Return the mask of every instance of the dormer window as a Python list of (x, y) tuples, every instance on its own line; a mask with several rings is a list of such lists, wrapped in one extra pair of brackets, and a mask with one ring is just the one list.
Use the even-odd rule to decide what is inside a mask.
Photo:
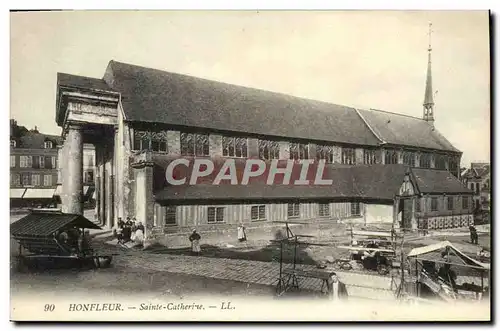
[(13, 149), (14, 148), (16, 147), (16, 143), (18, 143), (14, 140), (10, 140), (10, 145)]
[(53, 147), (52, 141), (45, 141), (44, 144), (44, 148), (47, 149), (52, 149)]

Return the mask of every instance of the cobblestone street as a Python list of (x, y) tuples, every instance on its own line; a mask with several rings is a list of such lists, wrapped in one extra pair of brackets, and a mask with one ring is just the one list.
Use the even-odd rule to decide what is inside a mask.
[[(229, 259), (198, 256), (183, 256), (163, 254), (157, 254), (145, 251), (127, 251), (106, 244), (104, 249), (110, 253), (114, 253), (114, 264), (133, 269), (145, 269), (152, 271), (164, 272), (211, 278), (215, 279), (235, 281), (250, 284), (262, 285), (271, 287), (276, 285), (279, 275), (279, 263), (237, 259)], [(374, 274), (370, 275), (353, 272), (334, 271), (339, 275), (340, 280), (346, 284), (350, 296), (362, 299), (394, 300), (394, 295), (391, 289), (391, 278)], [(321, 281), (316, 279), (299, 279), (299, 285), (302, 290), (317, 292), (321, 290)], [(297, 268), (308, 270), (315, 269), (313, 265), (297, 265)], [(294, 267), (290, 264), (284, 264), (283, 268)], [(117, 254), (116, 250), (120, 249), (121, 253)]]

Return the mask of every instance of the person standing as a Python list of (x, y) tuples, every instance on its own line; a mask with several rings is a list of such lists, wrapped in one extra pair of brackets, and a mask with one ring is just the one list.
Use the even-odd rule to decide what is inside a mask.
[(245, 228), (242, 223), (238, 227), (238, 240), (241, 242), (243, 242), (247, 240), (246, 234), (245, 232)]
[(347, 299), (348, 295), (348, 293), (345, 284), (339, 281), (338, 277), (336, 273), (332, 272), (329, 276), (328, 283), (328, 294), (330, 299), (333, 300)]
[(470, 232), (471, 243), (474, 244), (478, 244), (478, 236), (476, 228), (474, 226), (470, 226), (469, 228)]
[(193, 229), (192, 233), (189, 237), (191, 244), (192, 253), (195, 255), (200, 255), (201, 253), (201, 248), (200, 244), (201, 236), (197, 233), (196, 229)]

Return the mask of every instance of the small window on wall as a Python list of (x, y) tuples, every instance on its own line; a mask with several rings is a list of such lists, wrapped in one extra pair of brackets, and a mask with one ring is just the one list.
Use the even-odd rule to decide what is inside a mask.
[(363, 154), (364, 160), (364, 164), (368, 164), (369, 165), (378, 163), (377, 162), (377, 151), (372, 149), (365, 149), (363, 150), (364, 156)]
[(446, 170), (446, 162), (448, 157), (446, 155), (438, 154), (436, 155), (435, 156), (435, 168), (441, 170)]
[(421, 212), (421, 203), (420, 198), (416, 198), (415, 203), (415, 211), (417, 212)]
[(322, 217), (329, 217), (330, 215), (330, 204), (328, 203), (320, 203), (319, 206), (319, 216)]
[(224, 221), (224, 207), (208, 207), (208, 223), (212, 224), (213, 223), (223, 223)]
[(172, 226), (177, 224), (176, 219), (176, 206), (168, 206), (166, 207), (165, 220), (165, 226)]
[(158, 139), (154, 137), (152, 137), (151, 142), (151, 150), (157, 152), (167, 153), (168, 152), (167, 141), (165, 140)]
[(388, 149), (385, 151), (384, 163), (387, 164), (398, 164), (398, 155), (396, 150)]
[(420, 168), (430, 168), (431, 166), (431, 161), (432, 155), (429, 153), (421, 153), (420, 158)]
[(469, 209), (469, 197), (467, 196), (463, 196), (462, 199), (462, 209)]
[(260, 205), (258, 206), (252, 206), (251, 209), (251, 220), (254, 221), (261, 221), (266, 219), (266, 210), (265, 205)]
[(351, 203), (351, 216), (361, 216), (361, 207), (359, 202), (355, 202)]
[(447, 199), (447, 209), (449, 210), (453, 210), (454, 208), (454, 197), (452, 196), (448, 196)]
[(43, 180), (44, 178), (44, 186), (52, 186), (52, 175), (48, 174), (50, 175), (44, 175)]
[(222, 139), (223, 156), (232, 157), (247, 157), (247, 139), (239, 137), (228, 137), (224, 136)]
[(265, 160), (279, 159), (279, 151), (280, 149), (279, 142), (275, 141), (265, 140), (259, 140), (259, 158)]
[(161, 152), (165, 153), (168, 152), (167, 139), (166, 133), (163, 131), (154, 132), (144, 131), (134, 131), (134, 145), (133, 150), (143, 151), (145, 150), (150, 151)]
[(289, 148), (290, 153), (290, 157), (289, 158), (294, 160), (307, 159), (309, 158), (308, 148), (309, 144), (295, 143), (290, 143)]
[(431, 197), (431, 211), (437, 211), (438, 209), (438, 201), (437, 197), (433, 197), (432, 199)]
[(209, 136), (206, 134), (201, 134), (187, 133), (183, 132), (180, 137), (181, 155), (190, 156), (209, 156)]
[(300, 216), (300, 204), (298, 203), (289, 203), (288, 206), (288, 210), (287, 212), (288, 218), (296, 218)]
[(404, 151), (403, 154), (403, 164), (413, 167), (415, 166), (415, 153), (410, 151)]
[(334, 159), (333, 150), (333, 146), (324, 145), (317, 145), (316, 148), (316, 156), (318, 160), (325, 160), (327, 164), (328, 163), (333, 163)]
[(355, 165), (356, 163), (355, 149), (353, 148), (342, 148), (341, 155), (342, 160), (342, 164)]

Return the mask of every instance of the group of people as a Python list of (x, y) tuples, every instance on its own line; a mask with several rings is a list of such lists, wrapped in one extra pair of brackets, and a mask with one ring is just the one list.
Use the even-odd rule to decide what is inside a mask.
[(57, 241), (62, 248), (69, 253), (74, 256), (81, 256), (92, 255), (91, 239), (89, 230), (82, 231), (81, 229), (73, 228), (66, 229), (59, 230), (55, 235)]
[(143, 223), (139, 222), (134, 218), (127, 217), (126, 221), (123, 221), (122, 218), (118, 218), (117, 226), (113, 230), (113, 234), (120, 244), (125, 244), (131, 242), (138, 244), (143, 244), (144, 238), (145, 229)]

